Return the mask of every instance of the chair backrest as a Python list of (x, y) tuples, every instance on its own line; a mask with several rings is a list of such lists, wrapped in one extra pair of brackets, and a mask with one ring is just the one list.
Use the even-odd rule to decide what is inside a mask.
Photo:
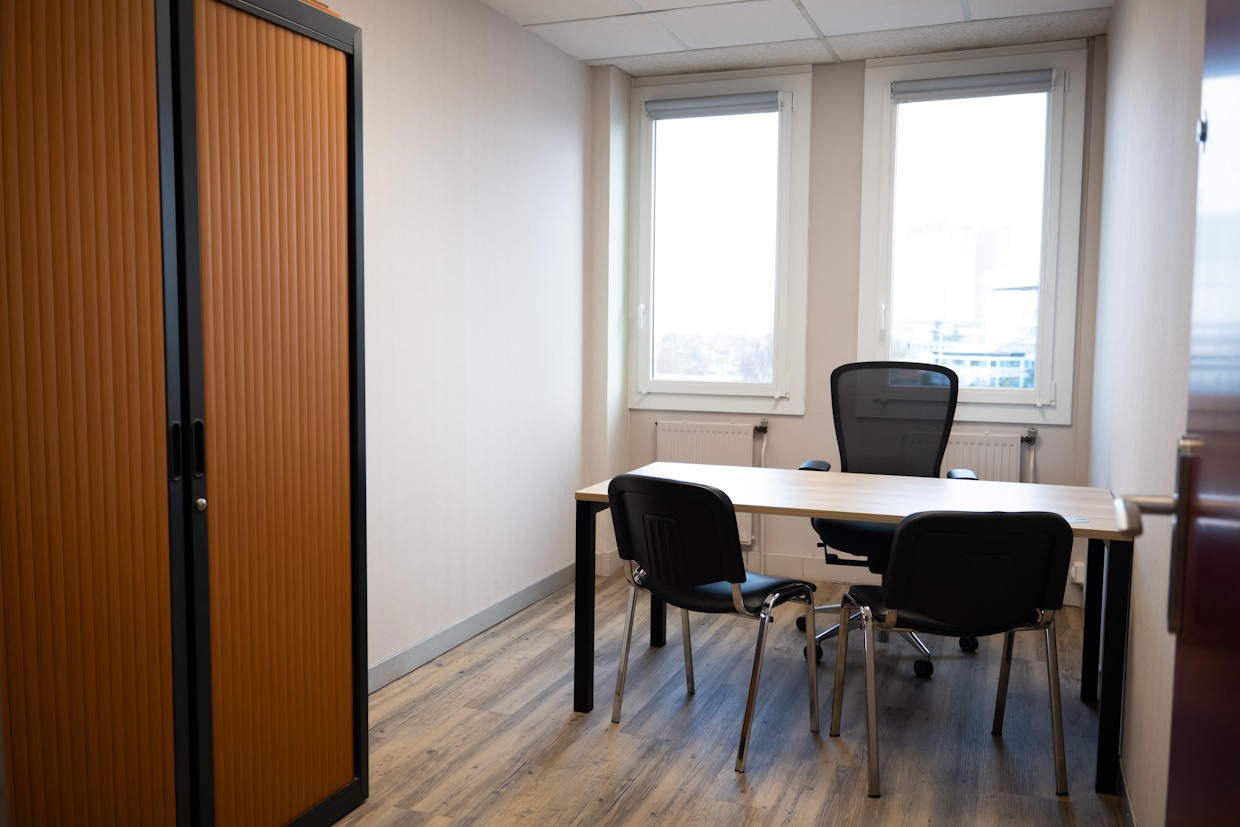
[(620, 558), (635, 561), (655, 580), (675, 588), (695, 586), (722, 581), (740, 583), (745, 581), (745, 569), (733, 504), (724, 492), (706, 485), (637, 475), (625, 474), (611, 479), (608, 493)]
[(851, 472), (933, 477), (938, 476), (954, 417), (958, 393), (958, 378), (954, 371), (943, 366), (908, 362), (864, 362), (841, 365), (831, 375), (832, 404), (842, 471)]
[(950, 626), (986, 634), (1031, 623), (1038, 610), (1057, 610), (1062, 606), (1072, 546), (1072, 529), (1061, 515), (1045, 512), (922, 512), (908, 516), (897, 526), (883, 584), (885, 603), (890, 609), (913, 610)]

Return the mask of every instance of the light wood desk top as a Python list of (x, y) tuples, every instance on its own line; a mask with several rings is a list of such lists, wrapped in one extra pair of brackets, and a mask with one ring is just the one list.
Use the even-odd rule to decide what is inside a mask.
[[(882, 523), (897, 523), (910, 513), (934, 510), (977, 511), (1050, 511), (1066, 517), (1076, 537), (1109, 540), (1131, 539), (1117, 530), (1111, 493), (1105, 489), (1073, 486), (957, 480), (865, 474), (656, 462), (638, 469), (631, 473), (708, 484), (726, 492), (738, 511), (764, 514), (857, 520)], [(607, 480), (575, 492), (577, 501), (607, 503)]]

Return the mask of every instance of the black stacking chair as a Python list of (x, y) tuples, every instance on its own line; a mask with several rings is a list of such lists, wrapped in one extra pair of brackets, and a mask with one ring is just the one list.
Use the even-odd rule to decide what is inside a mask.
[(882, 586), (852, 586), (842, 602), (830, 735), (839, 736), (850, 607), (860, 610), (865, 652), (869, 796), (880, 796), (874, 651), (874, 630), (922, 632), (941, 636), (1005, 634), (992, 734), (1001, 735), (1015, 632), (1021, 630), (1045, 630), (1046, 650), (1057, 795), (1067, 795), (1067, 788), (1054, 615), (1062, 605), (1072, 545), (1072, 532), (1066, 520), (1057, 514), (1041, 512), (998, 513), (924, 512), (907, 516), (897, 527)]
[[(954, 371), (944, 366), (906, 362), (864, 362), (841, 365), (831, 375), (832, 402), (841, 469), (845, 472), (930, 477), (938, 477), (954, 418), (958, 392), (958, 378)], [(896, 527), (888, 524), (816, 518), (811, 520), (829, 564), (863, 566), (878, 574), (883, 574)], [(927, 677), (934, 671), (927, 646), (913, 633), (903, 635), (923, 656), (914, 665), (918, 676)], [(831, 466), (827, 461), (811, 460), (800, 466), (800, 470), (829, 471)], [(948, 478), (977, 480), (976, 474), (963, 468), (948, 472)], [(967, 636), (959, 642), (964, 651), (976, 651), (978, 641)], [(838, 626), (817, 635), (819, 642), (837, 634)], [(817, 606), (817, 611), (837, 611), (839, 604)], [(816, 647), (817, 658), (822, 656), (821, 646)]]
[[(694, 694), (689, 612), (732, 613), (759, 620), (757, 644), (735, 768), (743, 773), (762, 662), (766, 631), (772, 608), (788, 601), (804, 603), (808, 642), (813, 642), (813, 584), (806, 581), (746, 573), (733, 505), (725, 493), (710, 486), (636, 475), (619, 475), (609, 484), (609, 501), (621, 559), (629, 562), (630, 594), (611, 721), (619, 723), (637, 593), (643, 589), (668, 604), (681, 609), (687, 693)], [(818, 698), (815, 663), (808, 662), (811, 732), (819, 732)]]

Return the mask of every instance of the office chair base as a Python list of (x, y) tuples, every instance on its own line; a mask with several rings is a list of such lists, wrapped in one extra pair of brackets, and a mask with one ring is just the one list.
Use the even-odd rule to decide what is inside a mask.
[(919, 659), (914, 662), (914, 671), (917, 677), (924, 678), (930, 678), (933, 673), (933, 663), (928, 660)]

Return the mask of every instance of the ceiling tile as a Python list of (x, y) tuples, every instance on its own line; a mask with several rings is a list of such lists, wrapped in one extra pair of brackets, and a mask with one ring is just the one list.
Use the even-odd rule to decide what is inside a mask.
[(1115, 0), (968, 0), (969, 7), (973, 20), (1003, 17), (1038, 15), (1042, 14), (1112, 7)]
[(632, 0), (646, 11), (656, 11), (701, 6), (716, 5), (735, 2), (743, 2), (743, 0)]
[(1111, 9), (1099, 9), (1028, 16), (979, 20), (963, 23), (828, 37), (828, 42), (842, 61), (924, 54), (1075, 39), (1106, 33)]
[(848, 34), (963, 22), (964, 16), (960, 0), (802, 0), (803, 5), (824, 35)]
[(508, 18), (523, 25), (570, 20), (588, 19), (614, 15), (631, 14), (642, 10), (633, 0), (481, 0), (485, 5), (489, 6)]
[(684, 46), (646, 15), (635, 14), (625, 16), (532, 25), (527, 28), (542, 37), (566, 53), (581, 60), (590, 60), (684, 50)]
[(650, 15), (693, 49), (734, 46), (811, 38), (816, 34), (791, 0), (749, 0), (749, 1), (702, 7), (691, 7), (654, 13)]

